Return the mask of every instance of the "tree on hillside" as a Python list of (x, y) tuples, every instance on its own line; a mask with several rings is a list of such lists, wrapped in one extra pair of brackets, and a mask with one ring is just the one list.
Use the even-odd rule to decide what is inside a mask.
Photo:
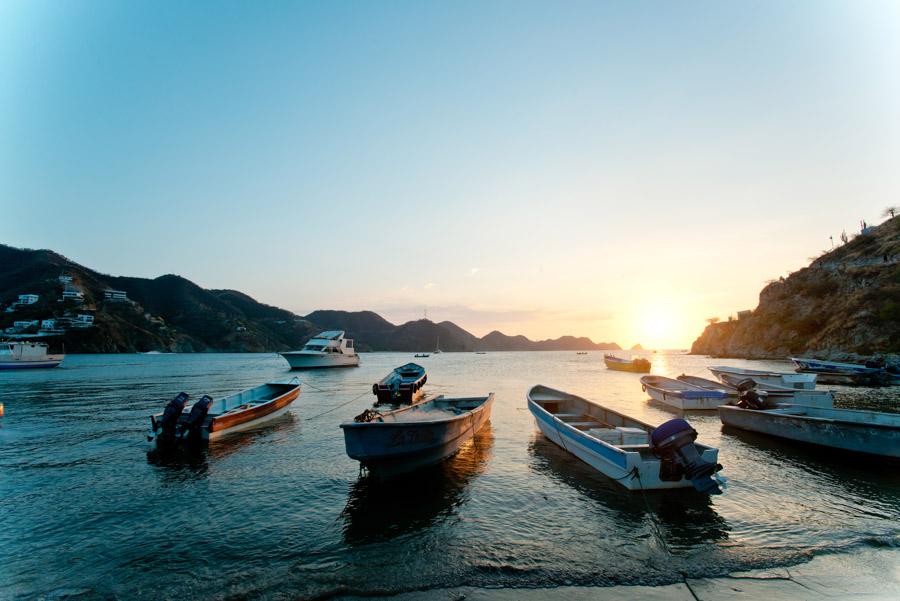
[(897, 212), (900, 212), (900, 207), (894, 206), (889, 206), (883, 211), (882, 216), (887, 217), (894, 218)]
[(705, 321), (711, 325), (716, 323), (720, 321), (720, 318), (718, 317), (710, 317), (712, 318), (707, 318)]

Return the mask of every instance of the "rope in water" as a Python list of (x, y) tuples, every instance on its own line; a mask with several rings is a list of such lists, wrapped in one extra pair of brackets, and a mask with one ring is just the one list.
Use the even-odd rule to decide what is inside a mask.
[(371, 392), (372, 391), (366, 391), (347, 401), (318, 414), (303, 419), (303, 421), (310, 421), (319, 417), (323, 416), (352, 403)]

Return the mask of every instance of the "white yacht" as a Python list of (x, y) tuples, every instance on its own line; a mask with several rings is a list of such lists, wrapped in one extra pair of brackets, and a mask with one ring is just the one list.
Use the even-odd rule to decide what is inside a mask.
[(2, 341), (0, 345), (0, 369), (44, 368), (57, 367), (63, 360), (66, 355), (60, 354), (52, 355), (48, 353), (48, 347), (47, 343), (38, 342)]
[(340, 367), (359, 366), (359, 357), (355, 352), (353, 340), (345, 338), (345, 331), (325, 331), (311, 338), (301, 350), (281, 353), (293, 369)]

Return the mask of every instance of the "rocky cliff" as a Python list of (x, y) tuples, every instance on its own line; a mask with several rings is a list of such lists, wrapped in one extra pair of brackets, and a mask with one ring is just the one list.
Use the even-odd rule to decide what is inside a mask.
[(836, 359), (900, 352), (900, 215), (875, 227), (871, 227), (848, 242), (814, 260), (809, 266), (767, 285), (760, 293), (758, 306), (751, 314), (739, 319), (711, 324), (693, 344), (692, 353), (729, 357), (756, 358), (782, 358), (793, 355), (811, 355)]

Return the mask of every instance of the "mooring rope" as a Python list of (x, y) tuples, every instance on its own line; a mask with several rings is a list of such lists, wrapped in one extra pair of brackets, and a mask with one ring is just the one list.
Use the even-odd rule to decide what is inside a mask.
[(315, 415), (302, 419), (307, 422), (330, 413), (338, 409), (348, 405), (354, 402), (360, 398), (371, 393), (367, 390), (350, 400), (335, 406), (325, 411)]

